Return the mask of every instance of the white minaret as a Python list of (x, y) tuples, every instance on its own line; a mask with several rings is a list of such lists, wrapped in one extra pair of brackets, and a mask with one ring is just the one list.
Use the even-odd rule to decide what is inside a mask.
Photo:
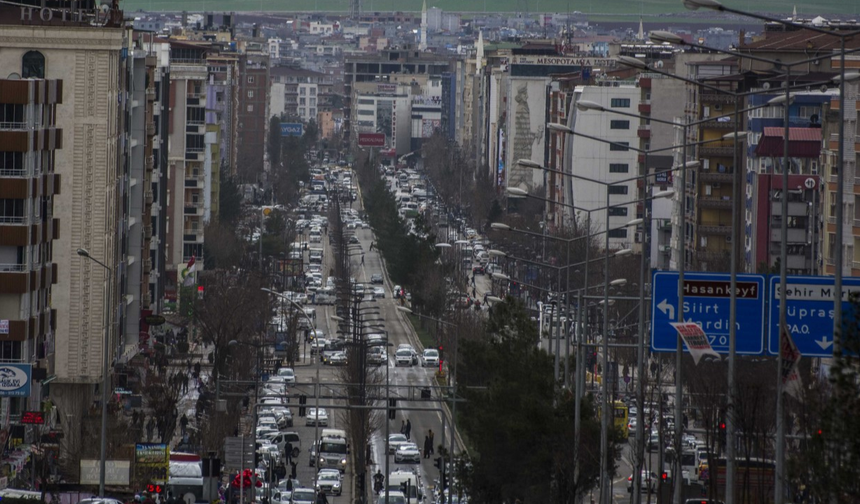
[(424, 0), (422, 10), (421, 22), (420, 31), (420, 39), (419, 50), (424, 51), (427, 49), (427, 11), (426, 0)]
[(484, 43), (481, 30), (479, 30), (479, 36), (476, 45), (476, 61), (478, 70), (483, 68), (484, 50)]
[(642, 18), (640, 16), (639, 30), (637, 35), (637, 39), (641, 41), (646, 39), (645, 38), (644, 29)]

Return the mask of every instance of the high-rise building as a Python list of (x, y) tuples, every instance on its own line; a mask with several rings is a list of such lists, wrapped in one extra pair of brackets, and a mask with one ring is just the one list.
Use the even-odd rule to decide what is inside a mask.
[[(64, 132), (61, 148), (53, 154), (54, 180), (53, 214), (64, 223), (46, 255), (32, 256), (27, 260), (43, 265), (51, 263), (53, 286), (50, 297), (36, 300), (36, 310), (44, 310), (47, 302), (54, 311), (54, 365), (47, 379), (51, 399), (65, 415), (75, 419), (66, 429), (62, 457), (80, 454), (82, 424), (91, 405), (100, 400), (99, 388), (103, 375), (103, 352), (107, 352), (111, 362), (118, 362), (127, 352), (118, 318), (122, 274), (127, 252), (118, 241), (120, 221), (126, 218), (120, 210), (118, 188), (127, 181), (120, 180), (123, 136), (120, 119), (125, 101), (122, 67), (128, 32), (124, 30), (122, 12), (109, 8), (103, 12), (95, 2), (82, 2), (74, 12), (60, 8), (49, 9), (50, 13), (42, 15), (38, 8), (4, 5), (0, 14), (0, 65), (6, 78), (62, 79), (62, 106), (57, 108), (52, 123)], [(79, 248), (86, 249), (91, 257), (104, 263), (114, 274), (109, 277), (103, 267), (76, 254)], [(35, 207), (26, 216), (34, 219), (37, 211)], [(48, 210), (39, 208), (39, 215), (44, 216)]]
[[(63, 103), (63, 81), (37, 78), (8, 80), (0, 78), (0, 357), (3, 361), (32, 363), (52, 376), (55, 372), (56, 314), (51, 303), (53, 289), (58, 279), (58, 265), (54, 259), (54, 242), (60, 235), (61, 217), (54, 211), (54, 200), (61, 187), (60, 175), (56, 173), (56, 151), (63, 147), (63, 130), (57, 127), (58, 110)], [(31, 397), (12, 398), (7, 410), (15, 414), (27, 409), (38, 409), (41, 396), (39, 386), (33, 386)], [(9, 402), (10, 398), (4, 397), (3, 402)]]
[(270, 118), (268, 109), (269, 99), (269, 59), (268, 54), (246, 53), (239, 55), (238, 131), (238, 159), (242, 160), (237, 171), (240, 178), (246, 182), (253, 182), (258, 181), (265, 168), (264, 161), (264, 154), (266, 150), (266, 133)]

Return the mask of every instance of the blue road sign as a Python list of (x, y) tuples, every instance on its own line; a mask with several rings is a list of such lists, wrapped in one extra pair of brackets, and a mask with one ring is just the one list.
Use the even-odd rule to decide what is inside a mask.
[(303, 132), (303, 125), (300, 123), (281, 123), (280, 125), (282, 137), (293, 136), (302, 136)]
[[(691, 273), (685, 273), (684, 286), (684, 321), (698, 323), (707, 335), (714, 350), (722, 354), (728, 354), (730, 326), (731, 278), (729, 274), (715, 273)], [(737, 275), (737, 312), (736, 353), (748, 355), (759, 355), (764, 354), (765, 280), (763, 275)], [(678, 289), (679, 275), (677, 271), (654, 271), (652, 281), (652, 302), (651, 349), (655, 352), (672, 352), (676, 350), (677, 332), (670, 324), (678, 321), (679, 300)]]
[[(787, 300), (786, 321), (793, 340), (801, 354), (806, 357), (832, 357), (834, 314), (834, 277), (798, 276), (787, 276)], [(768, 326), (768, 352), (772, 355), (777, 355), (779, 346), (780, 276), (774, 275), (769, 278), (770, 304)], [(843, 282), (843, 321), (850, 320), (855, 316), (853, 308), (848, 301), (850, 293), (860, 292), (860, 278), (844, 277)]]

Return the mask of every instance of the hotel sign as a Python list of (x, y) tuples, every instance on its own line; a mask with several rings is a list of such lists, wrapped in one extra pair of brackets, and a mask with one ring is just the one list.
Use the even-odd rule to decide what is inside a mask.
[(519, 55), (511, 58), (511, 64), (516, 65), (544, 65), (561, 66), (584, 67), (613, 68), (617, 67), (617, 60), (613, 58), (586, 58), (566, 56)]

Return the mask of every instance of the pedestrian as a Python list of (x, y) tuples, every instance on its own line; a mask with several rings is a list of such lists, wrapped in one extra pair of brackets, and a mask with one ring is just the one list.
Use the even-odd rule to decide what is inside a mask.
[(485, 292), (483, 296), (483, 303), (486, 304), (488, 299), (489, 292)]
[(473, 283), (472, 293), (472, 297), (476, 299), (477, 299), (476, 287), (475, 287)]
[(186, 415), (187, 414), (183, 414), (180, 420), (181, 430), (182, 437), (183, 436), (185, 436), (189, 420)]
[(184, 379), (182, 383), (183, 385), (183, 389), (184, 393), (187, 393), (188, 391), (189, 382), (190, 378), (188, 374), (184, 374)]
[(361, 259), (361, 264), (363, 267), (364, 263), (364, 255), (362, 252)]
[(369, 248), (369, 251), (373, 251), (374, 247), (374, 242), (372, 241)]
[(423, 458), (430, 458), (430, 457), (432, 450), (432, 443), (428, 434), (426, 437), (425, 435), (424, 446), (424, 454)]
[(329, 504), (329, 502), (327, 498), (324, 490), (320, 490), (319, 495), (318, 493), (316, 503), (319, 504)]
[(408, 441), (410, 439), (412, 425), (411, 427), (411, 421), (407, 419), (406, 424), (405, 431), (406, 429), (405, 435)]
[(401, 423), (400, 433), (404, 435), (406, 435), (406, 425), (405, 420), (402, 420)]
[(293, 451), (292, 445), (290, 441), (287, 441), (285, 445), (284, 454), (285, 462), (289, 465), (292, 461), (292, 449)]

